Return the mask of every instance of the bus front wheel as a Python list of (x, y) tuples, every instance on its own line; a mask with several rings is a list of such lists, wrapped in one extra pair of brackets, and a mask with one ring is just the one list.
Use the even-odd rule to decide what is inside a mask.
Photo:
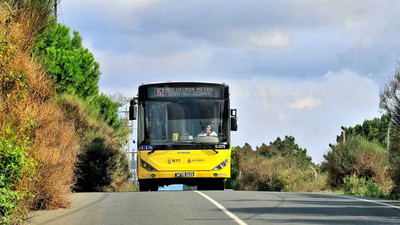
[(146, 191), (158, 191), (158, 183), (156, 182), (150, 181), (152, 180), (143, 180), (139, 181), (139, 189), (141, 192)]
[(144, 180), (140, 181), (139, 182), (139, 189), (141, 192), (145, 191), (149, 191), (150, 187), (149, 189), (149, 182)]

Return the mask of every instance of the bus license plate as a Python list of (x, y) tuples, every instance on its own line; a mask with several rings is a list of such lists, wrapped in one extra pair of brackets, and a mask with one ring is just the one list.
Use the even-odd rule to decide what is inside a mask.
[(188, 172), (186, 173), (175, 173), (175, 177), (177, 178), (182, 177), (194, 177), (194, 172)]

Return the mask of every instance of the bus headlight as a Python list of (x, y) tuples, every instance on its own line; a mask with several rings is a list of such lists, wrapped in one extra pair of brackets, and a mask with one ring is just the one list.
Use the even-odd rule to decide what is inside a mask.
[(228, 158), (226, 159), (218, 165), (213, 169), (211, 170), (214, 171), (221, 170), (222, 169), (228, 165)]
[(156, 169), (145, 161), (141, 159), (140, 161), (141, 163), (141, 167), (142, 167), (148, 171), (157, 171)]

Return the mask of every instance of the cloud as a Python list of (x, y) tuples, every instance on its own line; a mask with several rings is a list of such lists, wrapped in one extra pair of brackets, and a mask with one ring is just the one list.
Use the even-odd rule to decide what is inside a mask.
[(249, 36), (247, 41), (252, 45), (263, 48), (280, 48), (289, 46), (291, 43), (291, 39), (289, 33), (275, 32), (266, 32), (264, 33), (256, 34)]
[(296, 80), (277, 78), (265, 78), (234, 80), (229, 82), (231, 89), (231, 106), (238, 109), (239, 125), (239, 131), (233, 133), (233, 145), (242, 145), (247, 142), (255, 146), (275, 140), (278, 136), (293, 135), (300, 146), (307, 149), (314, 161), (318, 162), (322, 161), (322, 155), (329, 149), (328, 144), (335, 142), (341, 126), (353, 126), (361, 123), (366, 119), (371, 119), (378, 116), (379, 89), (374, 81), (351, 70), (343, 70), (336, 72), (329, 72), (319, 78), (310, 80)]
[(195, 1), (121, 0), (115, 1), (72, 0), (61, 2), (65, 24), (78, 31), (100, 65), (102, 76), (99, 83), (100, 89), (109, 93), (118, 92), (130, 97), (136, 95), (138, 84), (176, 80), (185, 81), (207, 81), (230, 84), (232, 94), (232, 107), (238, 107), (239, 131), (233, 134), (233, 144), (241, 146), (245, 142), (255, 145), (274, 140), (278, 136), (293, 135), (301, 147), (307, 148), (315, 161), (320, 161), (329, 144), (334, 142), (341, 126), (351, 126), (378, 115), (379, 90), (398, 65), (396, 60), (400, 58), (400, 53), (398, 9), (400, 2), (394, 1), (384, 4), (378, 1), (331, 1), (327, 0), (275, 1), (250, 0), (243, 2), (234, 2), (226, 0), (214, 1), (209, 0)]
[[(169, 55), (173, 56), (192, 51), (208, 51), (207, 70), (216, 71), (222, 79), (228, 74), (237, 78), (244, 76), (275, 76), (290, 77), (295, 76), (303, 78), (317, 77), (329, 70), (338, 71), (343, 68), (349, 68), (364, 74), (371, 74), (372, 78), (382, 86), (388, 75), (387, 71), (398, 66), (396, 61), (400, 56), (400, 44), (397, 40), (400, 32), (396, 27), (400, 26), (396, 10), (400, 4), (395, 0), (387, 4), (360, 1), (342, 2), (305, 0), (300, 2), (282, 1), (273, 2), (254, 0), (233, 3), (227, 0), (215, 1), (177, 1), (141, 0), (137, 1), (121, 0), (111, 2), (105, 1), (84, 0), (82, 1), (72, 0), (61, 3), (66, 24), (80, 31), (84, 39), (88, 38), (93, 40), (93, 47), (98, 51), (105, 51), (109, 58), (132, 53), (148, 60), (148, 65), (155, 58)], [(168, 72), (169, 64), (164, 64)], [(179, 72), (171, 71), (171, 75)], [(175, 66), (176, 71), (180, 66)]]
[(321, 104), (321, 102), (312, 98), (313, 97), (309, 96), (308, 97), (298, 100), (290, 105), (290, 108), (295, 109), (301, 109), (308, 108), (310, 109), (315, 107)]

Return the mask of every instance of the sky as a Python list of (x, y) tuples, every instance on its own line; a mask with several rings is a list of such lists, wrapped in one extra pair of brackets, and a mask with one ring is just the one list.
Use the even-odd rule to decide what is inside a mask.
[(169, 1), (155, 0), (67, 0), (59, 5), (58, 21), (79, 32), (83, 39), (83, 45), (93, 53), (102, 73), (99, 83), (100, 91), (109, 94), (121, 94), (127, 97), (136, 97), (138, 85), (145, 83), (171, 81), (203, 81), (229, 84), (231, 94), (231, 107), (238, 110), (239, 130), (232, 133), (232, 146), (241, 146), (247, 142), (254, 147), (274, 141), (277, 137), (294, 136), (299, 147), (306, 148), (315, 163), (323, 162), (323, 156), (329, 149), (329, 143), (336, 144), (336, 135), (341, 133), (341, 126), (349, 127), (381, 115), (379, 108), (379, 95), (398, 65), (400, 54), (400, 22), (398, 18), (400, 2), (395, 0), (379, 1), (360, 0), (344, 1), (318, 0), (282, 1), (250, 0), (246, 1), (218, 0)]

